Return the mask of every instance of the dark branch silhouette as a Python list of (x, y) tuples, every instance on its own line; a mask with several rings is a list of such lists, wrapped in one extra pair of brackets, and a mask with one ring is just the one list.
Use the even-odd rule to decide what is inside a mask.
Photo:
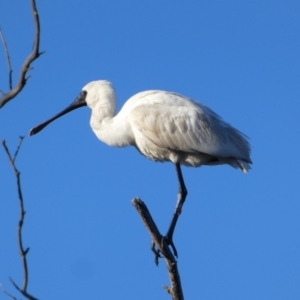
[[(24, 249), (22, 235), (22, 231), (26, 210), (25, 212), (23, 197), (21, 187), (20, 174), (19, 170), (15, 167), (15, 162), (24, 138), (24, 137), (20, 137), (20, 141), (13, 157), (12, 157), (4, 139), (2, 142), (2, 144), (7, 155), (10, 163), (15, 174), (17, 183), (17, 188), (19, 200), (20, 211), (20, 215), (18, 227), (18, 242), (21, 259), (22, 263), (23, 273), (23, 284), (21, 288), (16, 284), (11, 277), (10, 280), (14, 286), (22, 295), (28, 299), (33, 300), (38, 300), (27, 292), (28, 280), (28, 274), (27, 255), (29, 251), (29, 248)], [(14, 299), (17, 299), (7, 292), (1, 284), (3, 292), (9, 296)]]
[(11, 66), (9, 53), (7, 45), (1, 31), (1, 38), (5, 51), (8, 65), (9, 73), (9, 83), (10, 91), (6, 93), (2, 92), (2, 96), (0, 99), (0, 108), (1, 108), (20, 93), (26, 84), (29, 77), (31, 77), (26, 73), (32, 69), (30, 66), (32, 62), (38, 58), (44, 52), (39, 52), (40, 34), (40, 25), (38, 12), (36, 6), (35, 0), (31, 0), (32, 12), (34, 22), (35, 26), (35, 36), (33, 48), (32, 52), (26, 59), (21, 69), (20, 73), (19, 80), (15, 87), (13, 89), (12, 74), (12, 70)]
[(160, 233), (147, 207), (143, 201), (139, 198), (132, 199), (132, 203), (141, 217), (144, 224), (149, 232), (152, 239), (152, 246), (151, 248), (155, 255), (155, 262), (158, 266), (158, 260), (161, 252), (165, 260), (168, 270), (171, 286), (170, 288), (165, 286), (164, 285), (164, 289), (171, 295), (173, 300), (182, 300), (184, 299), (179, 272), (178, 273), (177, 263), (166, 241)]
[(4, 36), (0, 27), (0, 37), (3, 44), (4, 49), (7, 62), (9, 73), (9, 87), (11, 91), (12, 89), (12, 70), (11, 66), (10, 57), (6, 41), (5, 40)]
[(4, 284), (0, 283), (0, 286), (4, 294), (5, 294), (11, 298), (12, 299), (17, 300), (17, 298), (12, 295), (7, 291), (6, 290), (3, 285)]

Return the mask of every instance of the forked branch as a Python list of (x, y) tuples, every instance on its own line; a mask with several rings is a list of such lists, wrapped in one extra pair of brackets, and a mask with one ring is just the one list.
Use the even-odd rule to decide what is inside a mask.
[[(14, 286), (22, 295), (28, 299), (33, 300), (38, 300), (27, 292), (28, 280), (28, 274), (27, 255), (29, 251), (29, 248), (24, 249), (22, 235), (22, 230), (24, 222), (25, 215), (25, 211), (23, 197), (21, 188), (20, 173), (18, 169), (16, 168), (15, 163), (18, 154), (23, 141), (24, 137), (20, 137), (20, 141), (18, 146), (15, 152), (14, 156), (12, 156), (6, 144), (5, 140), (2, 141), (2, 144), (7, 155), (10, 163), (15, 174), (16, 179), (17, 183), (17, 188), (19, 200), (20, 211), (20, 215), (18, 227), (18, 242), (21, 259), (22, 263), (23, 273), (23, 284), (21, 288), (15, 283), (13, 279), (10, 278), (10, 280)], [(4, 289), (2, 285), (1, 285), (3, 292), (12, 298), (16, 299)]]
[(35, 36), (33, 48), (32, 52), (26, 59), (22, 66), (20, 73), (19, 80), (16, 86), (13, 89), (12, 74), (12, 70), (11, 66), (9, 53), (7, 45), (1, 30), (0, 29), (0, 34), (4, 49), (8, 66), (9, 74), (9, 84), (10, 90), (6, 93), (2, 92), (2, 96), (0, 99), (0, 108), (1, 108), (20, 93), (26, 84), (29, 77), (31, 77), (26, 73), (31, 70), (30, 66), (32, 62), (38, 58), (43, 53), (39, 52), (40, 34), (40, 25), (38, 12), (36, 6), (35, 0), (31, 0), (32, 12), (35, 28)]
[[(155, 254), (155, 263), (158, 264), (158, 258), (160, 257), (159, 253), (162, 253), (166, 263), (168, 270), (171, 286), (170, 288), (164, 286), (164, 289), (171, 295), (173, 300), (182, 300), (184, 299), (179, 272), (178, 273), (177, 263), (165, 240), (159, 231), (147, 207), (143, 201), (139, 198), (132, 199), (132, 203), (141, 217), (143, 222), (151, 236), (152, 240), (152, 249)], [(155, 245), (156, 246), (158, 250), (155, 249)]]

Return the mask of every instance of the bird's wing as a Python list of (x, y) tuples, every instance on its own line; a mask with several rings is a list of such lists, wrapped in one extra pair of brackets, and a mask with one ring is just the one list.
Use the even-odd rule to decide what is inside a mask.
[(130, 114), (130, 121), (134, 129), (139, 131), (147, 138), (160, 147), (172, 150), (194, 153), (198, 152), (221, 157), (232, 157), (241, 159), (250, 162), (250, 146), (244, 135), (224, 121), (220, 117), (207, 107), (199, 103), (194, 102), (190, 100), (186, 102), (186, 98), (182, 99), (183, 101), (168, 102), (144, 103), (133, 108)]

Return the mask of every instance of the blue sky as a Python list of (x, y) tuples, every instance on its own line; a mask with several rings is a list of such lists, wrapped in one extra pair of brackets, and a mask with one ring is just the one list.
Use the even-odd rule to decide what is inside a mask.
[[(163, 260), (158, 268), (154, 265), (149, 236), (130, 201), (137, 195), (145, 201), (162, 232), (166, 232), (174, 207), (178, 188), (174, 166), (170, 163), (155, 163), (143, 157), (134, 148), (114, 149), (99, 142), (89, 127), (90, 109), (79, 109), (58, 120), (34, 137), (27, 137), (30, 128), (47, 119), (71, 103), (85, 84), (92, 80), (107, 79), (115, 85), (119, 109), (131, 95), (146, 89), (160, 89), (178, 92), (208, 105), (228, 122), (249, 136), (252, 147), (253, 169), (246, 175), (227, 166), (182, 169), (189, 193), (174, 236), (179, 255), (178, 264), (186, 299), (300, 299), (300, 268), (299, 173), (300, 25), (299, 21), (300, 1), (56, 1), (37, 1), (41, 25), (41, 50), (47, 52), (34, 63), (28, 84), (19, 96), (0, 110), (0, 140), (5, 139), (11, 150), (15, 150), (19, 135), (27, 135), (16, 163), (22, 174), (22, 184), (27, 214), (24, 229), (24, 243), (31, 248), (28, 257), (30, 279), (28, 291), (41, 299), (170, 299), (161, 286), (170, 283)], [(4, 152), (0, 149), (1, 208), (0, 213), (1, 242), (0, 253), (0, 280), (11, 293), (17, 294), (9, 283), (8, 275), (21, 284), (22, 274), (16, 239), (16, 228), (19, 214), (15, 179)], [(33, 29), (29, 1), (1, 1), (0, 8), (0, 24), (9, 47), (16, 82), (21, 64), (32, 49)], [(7, 68), (3, 49), (0, 45), (0, 89), (6, 91), (8, 87)]]

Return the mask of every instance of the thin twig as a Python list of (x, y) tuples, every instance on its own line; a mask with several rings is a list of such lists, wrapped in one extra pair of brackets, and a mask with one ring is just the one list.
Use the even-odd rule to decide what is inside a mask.
[(2, 41), (4, 49), (7, 62), (9, 74), (9, 87), (11, 91), (12, 89), (12, 71), (13, 73), (11, 66), (10, 57), (6, 41), (5, 40), (4, 36), (0, 27), (0, 37)]
[(13, 158), (12, 160), (14, 163), (16, 159), (21, 146), (24, 138), (24, 136), (20, 136), (20, 141), (18, 145)]
[(14, 280), (10, 279), (15, 288), (22, 293), (22, 295), (28, 299), (33, 300), (38, 300), (27, 292), (28, 280), (28, 274), (27, 255), (30, 248), (26, 248), (24, 251), (22, 236), (22, 231), (26, 210), (25, 212), (23, 197), (21, 187), (20, 174), (19, 170), (15, 167), (15, 162), (24, 138), (24, 136), (21, 136), (17, 149), (15, 153), (14, 157), (12, 157), (4, 139), (2, 142), (2, 144), (7, 155), (16, 177), (17, 183), (17, 188), (19, 200), (20, 210), (20, 215), (18, 227), (18, 242), (21, 259), (22, 263), (23, 271), (23, 283), (22, 288), (18, 287)]
[(155, 254), (155, 263), (158, 264), (159, 253), (162, 253), (166, 263), (168, 270), (171, 286), (170, 288), (164, 286), (164, 289), (171, 295), (173, 300), (183, 300), (184, 298), (181, 283), (180, 277), (177, 266), (177, 262), (174, 257), (165, 240), (159, 231), (146, 205), (141, 199), (137, 197), (137, 198), (133, 199), (132, 203), (141, 217), (143, 222), (151, 236), (153, 242), (156, 246), (158, 250), (157, 251), (152, 244), (152, 249)]
[(3, 292), (4, 293), (11, 298), (15, 300), (17, 300), (17, 298), (12, 295), (8, 292), (7, 292), (2, 283), (0, 283), (0, 286)]
[(10, 280), (16, 289), (21, 293), (22, 293), (23, 296), (30, 300), (38, 300), (38, 299), (29, 294), (26, 290), (23, 290), (23, 288), (18, 287), (16, 283), (10, 278)]
[(15, 87), (10, 89), (10, 91), (6, 93), (3, 93), (2, 97), (0, 100), (0, 108), (19, 94), (26, 84), (28, 79), (31, 76), (27, 76), (27, 72), (32, 69), (30, 66), (32, 62), (38, 58), (38, 57), (44, 53), (45, 52), (39, 52), (40, 34), (40, 25), (38, 12), (36, 7), (36, 3), (35, 0), (31, 0), (32, 12), (34, 22), (35, 26), (35, 38), (32, 52), (27, 58), (23, 64), (20, 73), (19, 81)]

